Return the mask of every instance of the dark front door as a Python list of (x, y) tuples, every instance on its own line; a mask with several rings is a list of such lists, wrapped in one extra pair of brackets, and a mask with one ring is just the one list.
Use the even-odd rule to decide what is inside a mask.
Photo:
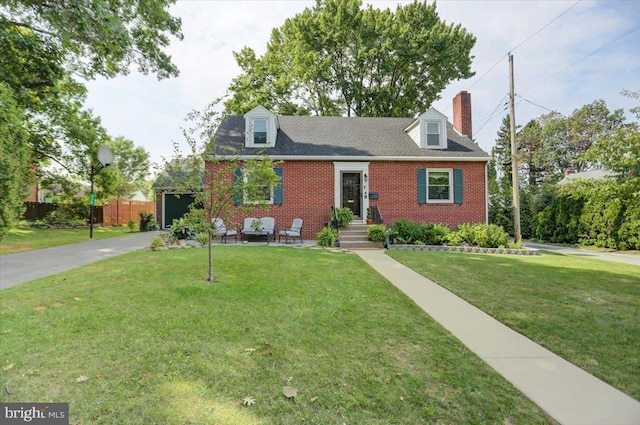
[(355, 217), (360, 218), (362, 217), (361, 204), (361, 174), (352, 172), (342, 172), (342, 207), (347, 207), (351, 209)]

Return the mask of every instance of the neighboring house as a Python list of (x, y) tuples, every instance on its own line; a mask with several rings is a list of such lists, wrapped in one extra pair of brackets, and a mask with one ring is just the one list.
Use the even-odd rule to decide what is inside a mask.
[[(470, 94), (461, 91), (454, 99), (454, 125), (449, 123), (446, 116), (432, 108), (416, 118), (386, 118), (311, 116), (277, 116), (260, 105), (243, 116), (229, 115), (216, 131), (216, 154), (222, 156), (231, 147), (247, 160), (262, 152), (279, 163), (275, 171), (282, 177), (282, 187), (266, 192), (264, 202), (271, 204), (267, 212), (258, 212), (258, 216), (274, 216), (278, 230), (289, 226), (294, 218), (303, 218), (305, 237), (311, 238), (329, 222), (331, 207), (351, 207), (358, 223), (365, 223), (367, 207), (377, 206), (386, 224), (400, 219), (447, 224), (452, 227), (465, 222), (488, 222), (487, 164), (490, 158), (472, 139)], [(206, 169), (212, 172), (213, 163), (205, 163)], [(233, 221), (240, 222), (243, 217), (235, 217)], [(235, 179), (242, 175), (237, 169)], [(237, 202), (242, 202), (242, 196), (238, 196)]]
[(557, 183), (563, 185), (567, 185), (575, 182), (580, 179), (591, 180), (604, 180), (608, 178), (614, 177), (614, 174), (606, 170), (599, 169), (597, 170), (593, 170), (581, 172), (576, 172), (572, 170), (566, 170), (564, 174), (564, 178)]
[(152, 186), (155, 196), (154, 218), (160, 224), (162, 228), (166, 228), (170, 226), (174, 219), (178, 219), (188, 212), (190, 206), (194, 201), (194, 196), (192, 192), (186, 191), (176, 188), (176, 183), (181, 180), (181, 173), (185, 173), (179, 171), (169, 172), (165, 170), (158, 177)]

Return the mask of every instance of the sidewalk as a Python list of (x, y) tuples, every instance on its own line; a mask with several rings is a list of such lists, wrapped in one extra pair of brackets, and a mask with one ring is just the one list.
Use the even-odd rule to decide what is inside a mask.
[(97, 240), (91, 240), (84, 242), (13, 254), (0, 255), (0, 290), (19, 284), (75, 268), (90, 263), (115, 256), (144, 248), (149, 246), (153, 237), (157, 236), (158, 232), (144, 232), (120, 237)]
[(603, 252), (592, 250), (581, 249), (551, 244), (544, 244), (525, 241), (525, 245), (526, 247), (555, 252), (567, 255), (572, 255), (621, 263), (640, 266), (640, 255), (634, 255), (617, 252)]
[(640, 425), (640, 403), (618, 390), (582, 370), (509, 328), (455, 295), (386, 255), (383, 250), (360, 250), (355, 252), (373, 268), (412, 299), (420, 307), (471, 350), (516, 387), (556, 421), (563, 425)]

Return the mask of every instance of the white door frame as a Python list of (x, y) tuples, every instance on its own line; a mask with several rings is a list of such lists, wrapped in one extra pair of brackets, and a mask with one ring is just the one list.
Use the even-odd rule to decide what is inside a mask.
[(369, 194), (369, 162), (334, 162), (334, 205), (336, 208), (340, 208), (342, 204), (342, 172), (351, 172), (360, 173), (362, 178), (361, 181), (361, 195), (362, 215), (361, 220), (355, 220), (354, 223), (359, 224), (366, 224), (366, 212), (369, 205), (368, 192)]

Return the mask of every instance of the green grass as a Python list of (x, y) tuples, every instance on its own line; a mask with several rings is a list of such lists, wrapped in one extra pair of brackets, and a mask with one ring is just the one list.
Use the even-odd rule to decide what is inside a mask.
[[(0, 254), (8, 254), (33, 250), (81, 242), (90, 240), (90, 231), (88, 227), (78, 228), (41, 228), (22, 226), (11, 228), (8, 233), (0, 242)], [(103, 239), (127, 235), (132, 233), (127, 226), (112, 226), (108, 227), (93, 227), (93, 239)]]
[[(355, 255), (318, 250), (268, 247), (227, 246), (215, 248), (217, 284), (206, 282), (207, 251), (203, 249), (133, 253), (0, 291), (2, 309), (0, 319), (0, 385), (7, 383), (13, 395), (1, 392), (0, 401), (45, 401), (70, 402), (71, 424), (304, 424), (535, 424), (547, 422), (541, 411), (408, 299)], [(285, 385), (298, 389), (294, 401), (281, 394)], [(255, 404), (247, 408), (240, 403), (246, 396), (255, 399)], [(86, 382), (76, 383), (79, 376), (89, 377)]]
[(521, 333), (569, 361), (640, 401), (640, 270), (634, 266), (543, 252), (542, 256), (522, 257), (518, 256), (390, 251), (391, 256), (458, 295), (513, 329)]

